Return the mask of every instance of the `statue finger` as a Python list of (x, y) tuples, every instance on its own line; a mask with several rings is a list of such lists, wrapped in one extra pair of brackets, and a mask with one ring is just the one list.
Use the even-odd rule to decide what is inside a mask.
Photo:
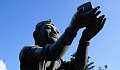
[(91, 17), (95, 16), (95, 12), (98, 16), (100, 13), (100, 11), (96, 13), (96, 11), (101, 7), (99, 6), (93, 9), (88, 12), (84, 13), (84, 15), (83, 16), (87, 18), (91, 18)]
[(90, 24), (91, 23), (97, 24), (95, 23), (100, 24), (101, 24), (102, 21), (105, 16), (106, 15), (103, 15), (97, 18), (95, 17), (88, 19), (90, 20)]
[[(95, 8), (91, 10), (90, 9), (89, 15), (90, 13), (90, 16), (94, 14), (95, 14), (95, 12), (101, 7), (99, 6)], [(99, 12), (98, 13), (99, 15)]]
[(106, 15), (102, 15), (101, 17), (100, 15), (100, 20), (99, 24), (101, 24), (103, 20), (103, 19), (105, 16)]
[(104, 18), (101, 24), (102, 26), (103, 27), (106, 21), (106, 18)]
[(99, 17), (98, 16), (97, 21), (100, 25), (102, 21), (105, 16), (106, 15), (103, 15)]
[(101, 12), (102, 11), (98, 11), (93, 17), (97, 17)]

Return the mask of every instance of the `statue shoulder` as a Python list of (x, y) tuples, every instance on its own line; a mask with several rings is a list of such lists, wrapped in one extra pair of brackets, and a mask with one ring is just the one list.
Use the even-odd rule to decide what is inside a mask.
[[(48, 53), (49, 46), (51, 46), (51, 44), (46, 44), (46, 45), (44, 45), (43, 47), (41, 47), (37, 45), (27, 45), (27, 46), (24, 46), (20, 52), (19, 54), (19, 60), (21, 61), (22, 60), (26, 57), (26, 54), (30, 51), (32, 50), (35, 49), (34, 51), (36, 52), (38, 52), (38, 51), (41, 52), (41, 54), (47, 54)], [(36, 49), (36, 48), (38, 48)], [(36, 50), (36, 51), (35, 50)]]
[(28, 46), (24, 46), (20, 52), (19, 55), (19, 60), (20, 60), (24, 57), (27, 52), (33, 48), (41, 48), (41, 49), (43, 48), (36, 45), (26, 45)]
[(24, 53), (22, 52), (27, 51), (30, 49), (35, 48), (39, 48), (39, 46), (35, 45), (26, 45), (28, 46), (24, 46), (21, 51), (20, 53)]

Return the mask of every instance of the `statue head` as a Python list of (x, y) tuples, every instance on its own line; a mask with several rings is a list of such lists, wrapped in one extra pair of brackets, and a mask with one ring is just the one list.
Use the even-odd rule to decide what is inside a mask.
[(59, 37), (59, 31), (58, 30), (51, 20), (51, 19), (46, 20), (48, 21), (43, 21), (38, 23), (36, 26), (34, 33), (33, 31), (33, 36), (35, 40), (35, 45), (44, 46), (46, 44), (53, 44)]

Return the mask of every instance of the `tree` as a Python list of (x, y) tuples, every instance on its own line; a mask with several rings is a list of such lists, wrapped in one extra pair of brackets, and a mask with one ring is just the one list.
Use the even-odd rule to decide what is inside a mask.
[[(94, 70), (94, 67), (96, 66), (93, 66), (94, 62), (89, 62), (90, 57), (88, 56), (87, 64), (84, 70)], [(107, 67), (109, 66), (105, 65), (103, 69), (101, 69), (103, 68), (99, 66), (98, 69), (99, 70), (107, 70)], [(70, 58), (74, 60), (75, 59), (76, 51), (72, 56), (71, 54), (72, 58)]]
[(103, 69), (101, 69), (103, 68), (99, 66), (98, 69), (99, 70), (107, 70), (107, 65), (105, 65)]
[[(87, 64), (85, 68), (85, 70), (95, 70), (93, 68), (96, 66), (91, 66), (95, 63), (94, 62), (90, 62), (89, 64), (89, 61), (90, 57), (88, 56)], [(71, 59), (75, 58), (76, 52), (72, 55), (71, 54), (72, 58)]]

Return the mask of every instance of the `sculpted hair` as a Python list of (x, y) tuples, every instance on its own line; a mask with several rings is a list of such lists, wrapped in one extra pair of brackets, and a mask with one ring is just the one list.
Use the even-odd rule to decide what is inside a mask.
[[(53, 22), (50, 20), (52, 19), (48, 19), (48, 20), (40, 22), (36, 25), (35, 30), (35, 31), (39, 31), (41, 26), (45, 24), (52, 24), (54, 26)], [(50, 23), (51, 21), (52, 23)]]

